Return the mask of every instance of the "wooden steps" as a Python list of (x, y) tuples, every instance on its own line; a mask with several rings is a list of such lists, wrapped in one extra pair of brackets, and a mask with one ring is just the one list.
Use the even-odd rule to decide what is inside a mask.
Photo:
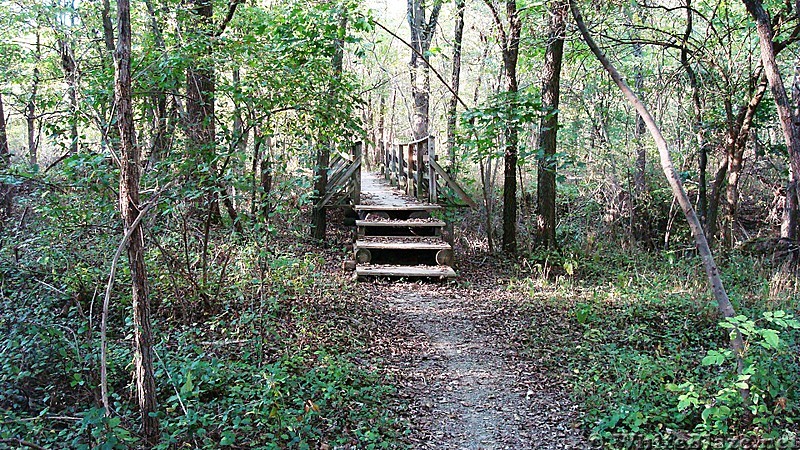
[(367, 277), (381, 277), (404, 278), (430, 278), (449, 279), (457, 276), (454, 270), (448, 266), (412, 266), (390, 265), (358, 265), (356, 269), (356, 274), (358, 278)]
[(442, 232), (446, 225), (444, 221), (431, 217), (431, 212), (443, 209), (440, 205), (424, 203), (395, 191), (388, 187), (381, 180), (367, 178), (365, 193), (371, 204), (354, 206), (358, 217), (355, 222), (357, 232), (353, 247), (353, 260), (349, 267), (355, 266), (355, 276), (360, 279), (372, 277), (448, 279), (456, 277), (453, 267), (453, 251), (451, 245), (443, 239)]
[(359, 205), (355, 206), (355, 211), (378, 211), (382, 212), (389, 211), (430, 211), (443, 209), (440, 205), (424, 204), (412, 204), (410, 205)]
[(355, 244), (355, 249), (384, 250), (436, 250), (451, 249), (451, 245), (439, 239), (433, 239), (422, 237), (408, 237), (362, 237), (358, 239)]
[(356, 227), (430, 227), (441, 228), (446, 225), (443, 221), (423, 219), (409, 220), (398, 220), (391, 219), (387, 220), (356, 220)]

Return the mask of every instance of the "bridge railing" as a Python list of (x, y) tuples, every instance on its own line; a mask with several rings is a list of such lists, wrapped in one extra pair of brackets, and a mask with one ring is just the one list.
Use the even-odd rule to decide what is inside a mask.
[(454, 194), (469, 206), (477, 208), (477, 205), (471, 198), (439, 164), (437, 160), (435, 140), (435, 136), (429, 136), (418, 140), (407, 143), (397, 143), (378, 149), (378, 159), (381, 163), (381, 170), (386, 180), (390, 185), (398, 187), (410, 196), (431, 203), (439, 203), (441, 188), (445, 185), (451, 188)]
[(362, 151), (363, 146), (362, 142), (354, 142), (346, 155), (338, 154), (329, 165), (328, 174), (328, 182), (326, 186), (324, 194), (316, 207), (322, 208), (326, 206), (344, 203), (349, 203), (356, 206), (360, 203), (361, 189), (361, 172), (363, 156)]

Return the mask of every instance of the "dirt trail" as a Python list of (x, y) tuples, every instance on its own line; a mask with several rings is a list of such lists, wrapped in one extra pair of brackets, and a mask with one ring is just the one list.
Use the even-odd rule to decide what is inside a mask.
[(412, 444), (415, 448), (430, 449), (527, 449), (588, 448), (574, 424), (577, 412), (564, 393), (518, 354), (516, 347), (493, 328), (494, 312), (484, 299), (452, 293), (435, 292), (424, 285), (396, 285), (391, 295), (383, 295), (385, 309), (400, 332), (390, 345), (393, 356), (387, 362), (400, 384), (400, 395), (408, 398), (412, 406), (407, 413), (413, 429)]

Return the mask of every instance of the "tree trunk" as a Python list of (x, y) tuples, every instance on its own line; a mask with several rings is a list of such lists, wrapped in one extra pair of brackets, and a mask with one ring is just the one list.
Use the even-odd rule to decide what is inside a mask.
[(789, 179), (786, 186), (786, 196), (784, 204), (780, 238), (795, 241), (798, 237), (798, 184), (796, 175), (790, 165), (790, 170)]
[(192, 30), (195, 34), (192, 38), (199, 49), (194, 63), (189, 65), (186, 72), (187, 92), (187, 122), (188, 153), (196, 165), (207, 169), (204, 174), (195, 174), (201, 178), (198, 182), (200, 189), (204, 190), (206, 212), (216, 221), (220, 219), (219, 198), (216, 192), (216, 177), (217, 173), (215, 135), (215, 76), (212, 61), (211, 31), (213, 15), (213, 2), (209, 0), (191, 0), (189, 8), (193, 16)]
[[(770, 20), (761, 3), (756, 0), (743, 0), (748, 11), (756, 22), (756, 27), (760, 45), (761, 59), (766, 77), (775, 103), (784, 138), (790, 158), (790, 178), (787, 191), (787, 205), (796, 211), (798, 200), (797, 195), (800, 194), (796, 186), (796, 178), (800, 171), (800, 117), (793, 111), (775, 58), (776, 50), (773, 41), (773, 32)], [(789, 234), (796, 233), (796, 223), (793, 225), (787, 224), (787, 230)], [(797, 215), (790, 212), (788, 219)]]
[(560, 94), (560, 81), (564, 44), (565, 22), (567, 11), (567, 4), (562, 0), (555, 0), (550, 3), (549, 14), (549, 35), (542, 75), (542, 107), (549, 114), (541, 120), (539, 139), (538, 143), (542, 157), (538, 163), (537, 184), (537, 232), (539, 244), (552, 249), (557, 246), (555, 233), (557, 220), (556, 201), (556, 177), (557, 161), (555, 157), (557, 147), (558, 113)]
[[(789, 178), (786, 185), (786, 195), (784, 204), (780, 238), (793, 241), (798, 239), (798, 221), (800, 213), (798, 211), (799, 204), (798, 180), (798, 176), (790, 163), (789, 172)], [(800, 60), (797, 60), (795, 66), (794, 77), (792, 87), (792, 103), (795, 121), (800, 117)], [(797, 262), (798, 256), (795, 251), (795, 263)]]
[[(518, 154), (518, 139), (519, 127), (516, 123), (508, 122), (505, 129), (504, 173), (503, 208), (503, 238), (502, 242), (503, 250), (509, 253), (516, 253), (517, 247), (517, 186), (516, 177)], [(517, 67), (521, 29), (522, 24), (517, 9), (516, 0), (506, 0), (506, 11), (509, 31), (503, 43), (503, 56), (504, 68), (507, 79), (507, 92), (511, 93), (512, 103), (509, 108), (516, 108), (516, 96), (518, 92)]]
[[(139, 192), (140, 170), (140, 150), (135, 142), (131, 88), (131, 28), (129, 0), (117, 0), (119, 37), (115, 54), (115, 107), (120, 136), (121, 164), (119, 192), (120, 210), (125, 226), (126, 233), (135, 223), (140, 211)], [(157, 444), (159, 436), (159, 425), (156, 416), (156, 394), (153, 367), (152, 333), (150, 319), (150, 307), (147, 292), (147, 277), (144, 258), (143, 235), (141, 221), (135, 227), (128, 241), (128, 254), (132, 283), (132, 293), (135, 377), (142, 424), (142, 432), (145, 444), (150, 447)]]
[[(153, 106), (153, 128), (152, 146), (150, 151), (149, 160), (151, 164), (160, 161), (167, 153), (170, 143), (169, 137), (171, 133), (169, 129), (170, 117), (166, 92), (162, 86), (157, 86), (152, 96)], [(145, 4), (147, 9), (150, 20), (150, 25), (157, 47), (163, 51), (167, 51), (163, 36), (157, 20), (155, 9), (151, 0), (145, 0)]]
[(33, 166), (38, 163), (38, 143), (36, 125), (36, 107), (37, 97), (40, 80), (40, 72), (38, 66), (39, 61), (41, 57), (41, 36), (37, 26), (35, 46), (36, 58), (36, 65), (33, 70), (33, 75), (31, 89), (27, 104), (25, 109), (26, 113), (26, 118), (28, 145), (29, 164)]
[(413, 106), (412, 129), (414, 140), (425, 138), (429, 133), (430, 69), (426, 60), (417, 55), (426, 55), (430, 49), (431, 41), (435, 31), (442, 2), (435, 2), (427, 23), (425, 18), (426, 14), (423, 0), (408, 0), (407, 18), (411, 34), (411, 45), (417, 51), (412, 51), (410, 66)]
[(453, 92), (452, 96), (449, 102), (447, 116), (447, 151), (449, 156), (452, 174), (456, 173), (457, 166), (455, 146), (455, 141), (457, 118), (458, 95), (460, 84), (460, 79), (462, 48), (463, 31), (464, 25), (465, 0), (455, 0), (456, 14), (456, 20), (454, 36), (454, 42), (451, 85)]
[(70, 111), (70, 117), (69, 121), (70, 127), (70, 135), (69, 154), (75, 154), (78, 150), (78, 141), (79, 137), (78, 128), (77, 69), (72, 48), (72, 47), (66, 38), (59, 41), (59, 48), (60, 52), (62, 69), (64, 72), (64, 77), (67, 87)]
[[(698, 218), (681, 180), (674, 168), (667, 143), (657, 125), (647, 109), (628, 86), (616, 69), (606, 57), (591, 37), (574, 0), (569, 0), (574, 19), (586, 43), (627, 99), (642, 117), (655, 142), (659, 152), (662, 168), (672, 190), (673, 194), (680, 205), (691, 230), (696, 246), (701, 257), (711, 290), (721, 315), (726, 318), (735, 316), (735, 311), (722, 282), (719, 271)], [(738, 370), (740, 374), (744, 368), (742, 357), (744, 350), (744, 345), (741, 333), (737, 332), (732, 335), (731, 346), (737, 358)], [(749, 392), (743, 389), (742, 395), (745, 399)]]
[[(118, 154), (119, 146), (119, 128), (111, 125), (113, 119), (114, 109), (108, 107), (108, 103), (102, 101), (100, 109), (104, 123), (101, 123), (100, 131), (102, 138), (101, 146), (102, 145), (112, 149), (112, 155)], [(102, 58), (102, 64), (105, 69), (111, 60), (111, 67), (116, 63), (113, 61), (115, 48), (114, 28), (110, 14), (110, 0), (103, 0), (103, 6), (101, 12), (101, 18), (103, 26), (103, 40), (108, 58)], [(109, 99), (110, 104), (116, 101), (113, 93)]]
[(686, 12), (686, 26), (681, 45), (681, 52), (680, 61), (687, 75), (692, 90), (693, 126), (697, 141), (699, 154), (698, 161), (698, 209), (699, 219), (708, 236), (708, 206), (707, 183), (708, 150), (705, 135), (705, 128), (703, 124), (703, 113), (700, 92), (700, 87), (696, 73), (689, 61), (688, 41), (693, 30), (693, 10), (691, 6), (691, 0), (685, 0)]
[(2, 92), (0, 90), (0, 170), (6, 170), (10, 163), (10, 152), (8, 143), (6, 123), (6, 117), (4, 111)]
[[(646, 150), (643, 142), (646, 129), (644, 121), (640, 114), (637, 113), (634, 130), (634, 141), (636, 149), (636, 156), (634, 180), (634, 189), (636, 209), (641, 213), (643, 200), (646, 190)], [(635, 91), (638, 96), (643, 97), (644, 82), (643, 67), (644, 62), (643, 47), (642, 43), (634, 43), (634, 53), (637, 62), (636, 65), (634, 82)], [(641, 224), (644, 218), (638, 214), (633, 220)]]
[(385, 145), (386, 139), (385, 132), (386, 98), (384, 94), (381, 94), (380, 99), (378, 127), (378, 151), (376, 152), (375, 159), (376, 166), (382, 171), (383, 156), (385, 151)]
[[(6, 117), (4, 111), (2, 92), (0, 92), (0, 172), (7, 171), (10, 164), (10, 153), (6, 130)], [(0, 230), (2, 230), (4, 221), (11, 215), (11, 208), (13, 197), (13, 186), (0, 181)]]
[[(326, 233), (326, 214), (325, 207), (320, 203), (327, 193), (328, 175), (328, 171), (330, 163), (330, 152), (334, 142), (325, 142), (323, 143), (318, 143), (315, 167), (314, 189), (315, 193), (311, 227), (312, 235), (315, 239), (324, 240)], [(344, 46), (344, 40), (335, 38), (334, 43), (335, 50), (332, 60), (332, 66), (335, 78), (341, 77), (343, 68)], [(339, 25), (341, 30), (345, 31), (347, 26), (346, 17), (342, 15)], [(329, 86), (329, 99), (334, 98), (333, 93), (334, 86)]]

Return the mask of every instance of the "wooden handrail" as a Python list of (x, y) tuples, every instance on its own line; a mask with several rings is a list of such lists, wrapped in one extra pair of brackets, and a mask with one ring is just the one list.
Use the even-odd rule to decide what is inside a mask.
[(362, 156), (358, 156), (339, 179), (336, 180), (336, 183), (329, 183), (326, 189), (327, 192), (325, 197), (315, 206), (320, 207), (324, 207), (331, 199), (335, 195), (343, 189), (347, 183), (342, 183), (341, 181), (345, 180), (353, 175), (357, 169), (360, 169)]
[(432, 168), (434, 168), (437, 173), (453, 190), (463, 201), (473, 208), (477, 208), (478, 206), (476, 202), (456, 183), (436, 161), (432, 159), (429, 162)]

